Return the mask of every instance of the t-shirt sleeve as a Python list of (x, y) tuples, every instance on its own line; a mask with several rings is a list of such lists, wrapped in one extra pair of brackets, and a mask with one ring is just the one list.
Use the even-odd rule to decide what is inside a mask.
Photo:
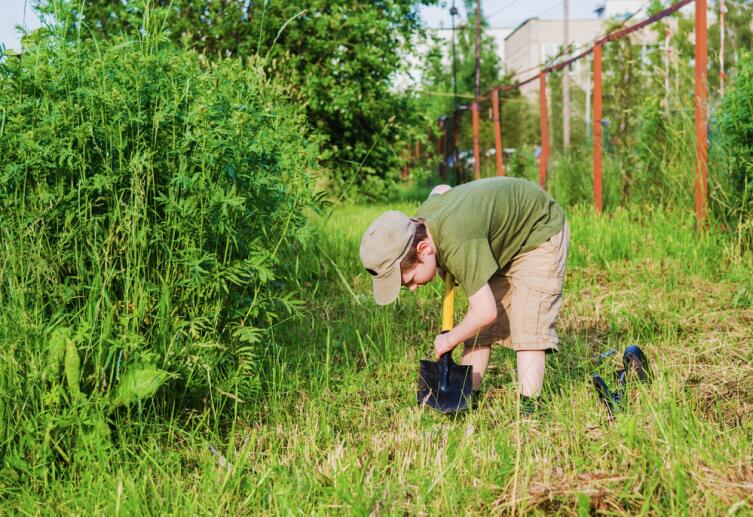
[(484, 286), (499, 267), (487, 239), (481, 238), (462, 242), (448, 253), (445, 259), (447, 270), (453, 274), (456, 280), (464, 290), (467, 295), (471, 296)]

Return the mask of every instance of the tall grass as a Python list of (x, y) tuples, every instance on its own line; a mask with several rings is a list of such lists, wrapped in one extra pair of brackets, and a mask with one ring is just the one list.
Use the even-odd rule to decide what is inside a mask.
[(723, 100), (718, 119), (718, 138), (711, 150), (719, 163), (719, 175), (712, 179), (712, 195), (713, 205), (720, 219), (736, 230), (739, 245), (753, 250), (753, 148), (751, 144), (753, 129), (750, 122), (753, 115), (753, 56), (749, 53), (744, 53), (739, 64), (739, 71), (734, 78), (732, 86)]
[[(101, 457), (78, 464), (75, 475), (49, 475), (47, 483), (4, 479), (5, 507), (21, 512), (92, 513), (227, 513), (231, 514), (344, 513), (610, 513), (652, 514), (745, 512), (751, 505), (748, 488), (753, 481), (750, 456), (753, 358), (749, 320), (753, 304), (750, 257), (734, 255), (727, 239), (695, 232), (693, 220), (658, 211), (617, 210), (595, 217), (588, 206), (567, 212), (573, 235), (560, 327), (561, 352), (548, 358), (544, 406), (533, 418), (519, 420), (515, 405), (515, 366), (513, 353), (495, 348), (479, 410), (452, 419), (415, 407), (417, 361), (430, 355), (434, 336), (439, 330), (440, 282), (435, 282), (382, 308), (371, 300), (371, 279), (357, 261), (360, 232), (385, 209), (397, 208), (413, 214), (418, 202), (411, 200), (389, 205), (337, 207), (329, 219), (316, 220), (318, 243), (296, 257), (297, 281), (305, 303), (298, 315), (271, 325), (266, 346), (259, 349), (259, 397), (234, 401), (236, 416), (230, 426), (215, 428), (207, 412), (194, 412), (190, 418), (137, 418), (117, 424), (117, 444), (100, 450)], [(610, 380), (618, 360), (594, 367), (591, 354), (637, 342), (648, 353), (657, 379), (651, 386), (633, 386), (628, 407), (611, 423), (590, 388), (589, 375), (596, 370)], [(459, 297), (458, 317), (467, 302)]]
[(227, 60), (204, 66), (198, 54), (173, 47), (158, 29), (163, 12), (152, 12), (144, 23), (145, 32), (107, 42), (78, 40), (79, 22), (60, 5), (57, 24), (39, 30), (27, 40), (23, 56), (0, 62), (0, 105), (4, 120), (0, 135), (0, 341), (0, 394), (0, 458), (15, 477), (36, 483), (102, 456), (108, 447), (122, 439), (117, 430), (148, 415), (171, 418), (182, 408), (208, 412), (217, 428), (225, 407), (257, 395), (260, 383), (256, 362), (270, 325), (295, 310), (291, 260), (306, 240), (306, 211), (315, 206), (316, 148), (310, 143), (301, 111), (285, 102), (282, 89), (266, 80), (254, 61)]

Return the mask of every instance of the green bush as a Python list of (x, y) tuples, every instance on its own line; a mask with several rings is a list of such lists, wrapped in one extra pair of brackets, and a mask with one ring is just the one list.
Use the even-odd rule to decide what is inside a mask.
[[(334, 196), (371, 199), (388, 197), (396, 192), (405, 146), (418, 139), (424, 139), (429, 121), (422, 116), (413, 97), (393, 87), (396, 75), (411, 72), (405, 55), (414, 51), (414, 43), (423, 31), (417, 9), (424, 1), (410, 0), (332, 2), (328, 0), (289, 0), (281, 2), (238, 0), (88, 0), (84, 2), (70, 2), (79, 11), (89, 30), (103, 38), (144, 28), (143, 16), (157, 5), (164, 6), (169, 39), (186, 44), (210, 61), (223, 56), (245, 56), (256, 53), (266, 57), (264, 67), (267, 74), (283, 81), (306, 112), (309, 124), (325, 142), (318, 157), (326, 169), (326, 181), (321, 184)], [(39, 0), (42, 5), (52, 5), (62, 0)]]
[[(303, 115), (286, 101), (279, 87), (265, 79), (258, 66), (231, 59), (204, 64), (197, 53), (176, 48), (161, 35), (150, 32), (105, 42), (75, 40), (76, 25), (63, 21), (59, 27), (42, 29), (27, 39), (24, 55), (0, 61), (0, 263), (0, 393), (7, 398), (0, 407), (0, 457), (10, 452), (27, 464), (53, 453), (67, 459), (64, 450), (89, 433), (107, 433), (106, 419), (157, 393), (148, 407), (169, 407), (184, 396), (200, 395), (216, 409), (218, 402), (252, 397), (258, 385), (254, 367), (255, 349), (264, 344), (265, 328), (296, 305), (284, 281), (293, 274), (295, 249), (306, 242), (306, 210), (318, 204), (314, 190), (317, 150), (306, 135)], [(71, 421), (71, 414), (88, 416)]]
[(753, 54), (747, 53), (742, 57), (732, 85), (725, 95), (718, 119), (718, 124), (726, 163), (719, 169), (716, 188), (712, 192), (716, 209), (723, 217), (746, 233), (749, 245), (753, 245), (753, 227), (750, 222), (753, 218)]

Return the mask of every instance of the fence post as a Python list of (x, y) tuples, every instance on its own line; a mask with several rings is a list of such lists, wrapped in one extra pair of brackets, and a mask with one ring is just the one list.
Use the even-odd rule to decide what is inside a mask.
[(451, 137), (452, 135), (453, 122), (450, 117), (446, 117), (443, 123), (444, 127), (443, 144), (444, 159), (443, 164), (443, 170), (445, 175), (444, 179), (448, 179), (451, 171), (449, 163), (449, 158), (452, 151)]
[(602, 115), (602, 42), (597, 42), (594, 47), (593, 58), (593, 77), (594, 85), (593, 100), (594, 104), (593, 115), (593, 151), (594, 155), (593, 160), (594, 174), (593, 183), (594, 203), (596, 213), (602, 213), (602, 140), (603, 136)]
[(696, 142), (696, 184), (695, 193), (696, 223), (697, 229), (701, 229), (706, 216), (706, 210), (708, 177), (707, 122), (707, 27), (706, 0), (695, 0), (695, 120)]
[(500, 112), (499, 107), (499, 93), (498, 89), (494, 89), (492, 93), (492, 108), (494, 125), (495, 143), (496, 171), (498, 176), (504, 176), (503, 159), (503, 154), (501, 134)]
[(444, 153), (444, 141), (446, 137), (446, 130), (443, 118), (438, 119), (439, 134), (437, 140), (437, 147), (438, 169), (438, 174), (440, 178), (444, 179), (445, 172), (444, 170), (446, 162), (446, 156)]
[(540, 118), (541, 140), (541, 151), (539, 163), (539, 180), (541, 188), (546, 188), (547, 170), (547, 166), (549, 150), (548, 139), (548, 117), (547, 106), (546, 83), (546, 71), (541, 71), (539, 76), (540, 92)]
[(405, 150), (403, 154), (404, 159), (404, 163), (401, 176), (402, 179), (407, 179), (410, 174), (410, 162), (412, 158), (411, 153), (411, 145), (408, 143)]
[(474, 158), (474, 179), (480, 179), (480, 143), (479, 141), (480, 137), (479, 132), (480, 134), (479, 107), (477, 98), (471, 105), (472, 113), (473, 136)]
[(452, 153), (453, 169), (455, 177), (455, 184), (460, 185), (461, 173), (458, 157), (458, 146), (459, 136), (458, 125), (460, 121), (460, 112), (456, 109), (453, 113), (453, 118), (451, 148)]
[(420, 141), (416, 141), (415, 146), (415, 152), (414, 157), (416, 161), (420, 160)]

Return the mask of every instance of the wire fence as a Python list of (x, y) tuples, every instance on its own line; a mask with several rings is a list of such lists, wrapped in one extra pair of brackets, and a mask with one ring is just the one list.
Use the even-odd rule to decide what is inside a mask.
[[(454, 112), (439, 118), (438, 125), (439, 137), (434, 151), (439, 158), (439, 176), (446, 179), (452, 171), (456, 182), (460, 182), (458, 144), (459, 130), (464, 114), (470, 112), (472, 119), (473, 149), (473, 179), (479, 179), (482, 160), (493, 158), (496, 175), (505, 175), (503, 139), (503, 127), (507, 123), (500, 114), (501, 94), (514, 91), (535, 81), (539, 81), (539, 137), (540, 147), (537, 158), (540, 185), (546, 189), (550, 155), (547, 80), (550, 74), (560, 71), (592, 55), (592, 98), (587, 103), (587, 110), (592, 107), (592, 120), (586, 122), (591, 128), (593, 151), (593, 201), (596, 212), (602, 212), (602, 157), (604, 141), (604, 125), (602, 105), (603, 89), (602, 78), (603, 74), (602, 57), (604, 47), (611, 42), (624, 38), (673, 14), (690, 3), (695, 1), (694, 26), (695, 33), (694, 86), (695, 165), (695, 210), (697, 227), (701, 228), (707, 215), (708, 193), (708, 155), (707, 132), (708, 110), (707, 61), (708, 45), (707, 22), (707, 0), (681, 0), (639, 22), (612, 31), (594, 40), (592, 44), (572, 57), (542, 68), (536, 73), (514, 84), (497, 85), (469, 103), (458, 105)], [(488, 116), (493, 122), (494, 151), (482, 156), (480, 120), (483, 105), (488, 107)], [(418, 157), (421, 149), (417, 146), (407, 148), (406, 155), (409, 159)], [(402, 174), (408, 175), (407, 165)], [(488, 132), (483, 137), (490, 139)]]

